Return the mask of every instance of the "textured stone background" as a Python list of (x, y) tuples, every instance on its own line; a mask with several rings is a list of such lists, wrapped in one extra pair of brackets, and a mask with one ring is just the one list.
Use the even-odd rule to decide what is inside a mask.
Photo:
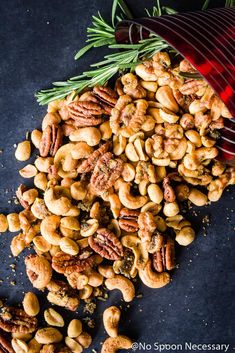
[[(7, 213), (18, 210), (18, 206), (10, 202), (18, 185), (22, 180), (17, 171), (24, 165), (14, 159), (14, 144), (24, 139), (26, 132), (40, 126), (46, 107), (39, 107), (33, 95), (39, 89), (48, 87), (52, 81), (65, 79), (88, 68), (88, 64), (93, 62), (103, 55), (103, 50), (91, 52), (78, 63), (73, 60), (74, 55), (84, 42), (86, 29), (90, 22), (91, 15), (99, 10), (108, 18), (111, 7), (111, 0), (92, 0), (88, 1), (78, 0), (35, 0), (1, 0), (0, 5), (0, 113), (0, 148), (4, 150), (0, 155), (0, 213)], [(152, 344), (156, 341), (164, 343), (180, 343), (191, 341), (196, 343), (207, 342), (231, 343), (230, 352), (235, 344), (234, 332), (235, 328), (235, 275), (234, 271), (235, 263), (234, 249), (235, 245), (235, 217), (233, 212), (234, 202), (234, 189), (230, 188), (224, 195), (221, 201), (200, 210), (196, 209), (197, 216), (191, 212), (190, 217), (198, 231), (196, 241), (188, 248), (179, 250), (177, 260), (180, 265), (173, 273), (173, 282), (168, 286), (160, 290), (153, 290), (139, 286), (137, 292), (143, 294), (143, 299), (137, 299), (128, 306), (122, 303), (124, 309), (120, 331), (130, 336), (135, 340)], [(21, 300), (23, 291), (31, 289), (29, 282), (25, 275), (23, 259), (28, 251), (24, 252), (18, 259), (9, 258), (9, 245), (13, 235), (8, 233), (0, 235), (0, 277), (3, 281), (0, 285), (0, 297), (9, 297), (9, 303), (16, 303)], [(102, 310), (111, 304), (121, 304), (121, 298), (118, 292), (112, 292), (108, 302), (99, 302), (99, 309), (94, 316), (97, 325), (93, 333), (95, 337), (92, 348), (99, 349), (100, 342), (104, 337), (104, 330), (100, 324)], [(179, 9), (199, 9), (203, 1), (162, 1), (163, 4), (172, 5)], [(140, 16), (144, 7), (152, 7), (153, 1), (127, 0), (135, 16)], [(210, 215), (211, 224), (205, 237), (202, 222), (203, 215)], [(42, 305), (46, 305), (43, 293), (38, 293)], [(224, 2), (212, 0), (213, 6), (218, 6)], [(16, 272), (12, 272), (11, 264), (16, 264)], [(83, 317), (87, 316), (80, 308), (79, 316)], [(11, 286), (10, 281), (16, 281), (16, 286)], [(62, 310), (66, 318), (66, 312)]]

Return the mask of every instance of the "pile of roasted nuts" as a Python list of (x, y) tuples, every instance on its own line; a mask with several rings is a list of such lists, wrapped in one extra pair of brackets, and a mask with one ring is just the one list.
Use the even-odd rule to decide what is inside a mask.
[[(137, 66), (134, 73), (128, 73), (117, 79), (114, 90), (106, 86), (97, 86), (72, 100), (72, 96), (48, 104), (48, 112), (42, 121), (42, 130), (32, 130), (31, 140), (19, 143), (15, 153), (17, 160), (27, 161), (31, 154), (31, 142), (40, 152), (33, 164), (26, 165), (19, 172), (23, 178), (34, 178), (34, 187), (30, 188), (20, 185), (16, 193), (18, 199), (24, 210), (18, 214), (0, 215), (0, 231), (21, 232), (12, 238), (11, 250), (14, 257), (32, 244), (36, 253), (26, 257), (25, 262), (28, 277), (34, 287), (41, 290), (46, 289), (48, 302), (74, 311), (78, 308), (80, 300), (88, 301), (102, 295), (105, 288), (109, 290), (119, 289), (125, 302), (131, 302), (136, 294), (132, 279), (138, 276), (145, 285), (151, 288), (161, 288), (170, 282), (170, 272), (175, 266), (175, 242), (186, 247), (195, 239), (195, 233), (190, 223), (181, 214), (182, 204), (188, 201), (198, 207), (219, 200), (226, 186), (235, 183), (235, 169), (216, 160), (218, 151), (215, 145), (225, 118), (232, 118), (225, 106), (204, 80), (185, 78), (179, 73), (194, 73), (195, 69), (185, 60), (173, 65), (168, 54), (159, 52), (152, 59)], [(81, 326), (76, 334), (68, 334), (62, 347), (55, 343), (62, 340), (61, 334), (54, 328), (39, 329), (32, 340), (26, 343), (31, 337), (26, 335), (36, 330), (36, 319), (31, 317), (28, 310), (4, 308), (0, 318), (1, 330), (12, 332), (12, 346), (16, 353), (40, 351), (79, 352), (88, 345), (84, 340), (90, 342), (90, 337), (84, 333), (81, 340)], [(130, 339), (119, 336), (116, 330), (103, 346), (102, 352), (113, 352), (119, 348), (130, 348)], [(56, 322), (63, 324), (63, 318), (53, 309), (49, 309), (45, 314), (46, 321), (51, 325)], [(54, 279), (55, 272), (64, 275), (64, 281)], [(118, 320), (120, 314), (117, 308), (110, 311)]]

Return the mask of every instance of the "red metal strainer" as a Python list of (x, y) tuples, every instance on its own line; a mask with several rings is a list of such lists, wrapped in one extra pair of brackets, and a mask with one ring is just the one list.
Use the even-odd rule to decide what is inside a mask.
[[(222, 8), (176, 14), (172, 15), (166, 15), (159, 17), (148, 17), (132, 20), (125, 20), (119, 23), (116, 30), (116, 41), (119, 43), (135, 43), (142, 39), (147, 38), (151, 32), (160, 36), (183, 56), (200, 72), (226, 105), (232, 115), (235, 117), (235, 7), (229, 8)], [(235, 165), (235, 119), (225, 119), (225, 127), (221, 131), (221, 137), (216, 146), (220, 149), (220, 158), (227, 163)]]

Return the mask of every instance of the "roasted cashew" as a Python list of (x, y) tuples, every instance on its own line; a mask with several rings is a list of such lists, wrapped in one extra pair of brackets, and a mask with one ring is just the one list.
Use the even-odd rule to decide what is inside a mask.
[(56, 230), (59, 228), (60, 224), (60, 217), (55, 215), (51, 215), (53, 216), (48, 216), (44, 218), (41, 224), (41, 226), (40, 228), (42, 236), (47, 240), (49, 244), (55, 245), (59, 245), (62, 237)]
[(73, 143), (67, 143), (59, 148), (55, 155), (54, 160), (54, 164), (58, 171), (58, 175), (63, 178), (73, 178), (73, 179), (77, 177), (78, 173), (76, 169), (77, 164), (77, 160), (73, 159), (71, 153), (74, 148), (77, 145)]
[(110, 196), (109, 194), (108, 200), (110, 203), (110, 208), (115, 219), (118, 218), (120, 211), (122, 207), (120, 200), (117, 194), (111, 194)]
[(73, 199), (78, 200), (76, 201), (83, 200), (86, 196), (87, 192), (85, 183), (81, 181), (77, 181), (72, 184), (70, 188), (71, 192), (71, 195)]
[(172, 90), (169, 86), (160, 86), (156, 93), (156, 99), (166, 108), (175, 113), (176, 113), (179, 111), (179, 107), (173, 95)]
[(118, 335), (118, 325), (120, 320), (121, 314), (121, 313), (120, 309), (115, 306), (110, 306), (112, 307), (108, 307), (103, 313), (103, 321), (104, 327), (107, 333), (110, 337), (117, 337)]
[(77, 159), (81, 159), (86, 158), (95, 150), (85, 142), (79, 142), (75, 144), (74, 145), (74, 146), (72, 150), (71, 149), (71, 154), (72, 158), (76, 160)]
[(112, 136), (112, 131), (111, 129), (109, 120), (108, 120), (104, 122), (99, 126), (99, 130), (101, 134), (101, 139), (106, 141), (110, 139)]
[(119, 290), (122, 292), (123, 298), (125, 302), (130, 302), (134, 299), (135, 293), (135, 288), (132, 282), (127, 278), (121, 275), (116, 275), (115, 277), (106, 279), (105, 282), (106, 287), (110, 290), (118, 289)]
[(112, 266), (110, 265), (104, 265), (100, 264), (98, 267), (98, 270), (101, 275), (106, 278), (111, 278), (115, 277), (115, 273)]
[(43, 199), (39, 198), (36, 198), (34, 202), (31, 207), (31, 211), (36, 218), (39, 219), (43, 219), (48, 216), (52, 214), (51, 213), (47, 208)]
[(71, 239), (76, 239), (79, 237), (80, 233), (80, 224), (77, 218), (72, 216), (65, 216), (67, 217), (63, 217), (60, 222), (60, 231), (64, 237), (73, 238)]
[(171, 124), (175, 123), (179, 120), (179, 116), (178, 116), (174, 113), (171, 111), (165, 108), (161, 109), (160, 108), (159, 113), (160, 117), (163, 121)]
[(119, 198), (122, 204), (126, 207), (130, 209), (137, 209), (143, 207), (146, 203), (148, 199), (146, 196), (132, 196), (130, 193), (130, 189), (131, 185), (129, 183), (123, 182), (122, 182), (119, 189)]
[(53, 188), (49, 188), (49, 189), (45, 191), (44, 198), (45, 203), (49, 211), (56, 215), (65, 215), (70, 209), (72, 205), (71, 204), (71, 198), (69, 189), (60, 186), (56, 186)]
[(82, 141), (86, 142), (89, 146), (94, 146), (98, 145), (101, 139), (101, 135), (100, 130), (94, 127), (83, 127), (85, 128), (80, 128), (71, 133), (69, 137), (70, 140), (73, 141), (79, 142)]
[(132, 343), (131, 339), (125, 336), (122, 336), (120, 335), (116, 337), (110, 337), (105, 340), (102, 346), (101, 353), (116, 353), (118, 350), (123, 349), (129, 349), (132, 347)]
[(144, 268), (138, 270), (138, 271), (140, 278), (145, 285), (151, 288), (159, 288), (163, 287), (169, 283), (170, 281), (170, 276), (167, 272), (159, 273), (153, 271), (151, 267), (151, 260), (149, 260)]
[(140, 64), (136, 66), (135, 69), (136, 74), (145, 81), (152, 81), (156, 82), (157, 81), (157, 77), (155, 73), (154, 74), (153, 69), (151, 70), (150, 71), (149, 67), (144, 64)]
[(52, 124), (58, 125), (61, 121), (60, 115), (56, 113), (47, 113), (44, 117), (42, 123), (42, 128), (43, 132), (45, 130), (47, 126), (54, 125)]
[(192, 154), (188, 154), (184, 157), (183, 162), (184, 166), (188, 169), (193, 170), (197, 170), (197, 169), (203, 161), (207, 160), (208, 159), (214, 159), (218, 154), (218, 152), (217, 148), (213, 147), (203, 147), (196, 149)]

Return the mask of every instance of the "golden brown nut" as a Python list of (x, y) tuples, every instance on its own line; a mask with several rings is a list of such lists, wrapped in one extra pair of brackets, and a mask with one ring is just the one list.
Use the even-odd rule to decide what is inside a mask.
[(26, 267), (26, 271), (29, 279), (35, 288), (42, 289), (46, 287), (50, 281), (52, 276), (52, 269), (50, 264), (46, 258), (42, 256), (34, 255), (30, 255), (26, 257), (25, 261)]
[(16, 159), (20, 161), (25, 161), (29, 159), (31, 154), (31, 148), (30, 141), (24, 141), (20, 143), (19, 143), (16, 149), (15, 154)]
[(40, 309), (40, 307), (39, 302), (37, 297), (34, 293), (30, 292), (27, 292), (24, 297), (23, 302), (23, 307), (26, 313), (30, 316), (35, 316), (39, 313)]
[(103, 321), (104, 327), (106, 331), (110, 337), (117, 337), (118, 335), (118, 327), (121, 315), (121, 313), (120, 309), (115, 306), (111, 306), (106, 309), (103, 314)]

